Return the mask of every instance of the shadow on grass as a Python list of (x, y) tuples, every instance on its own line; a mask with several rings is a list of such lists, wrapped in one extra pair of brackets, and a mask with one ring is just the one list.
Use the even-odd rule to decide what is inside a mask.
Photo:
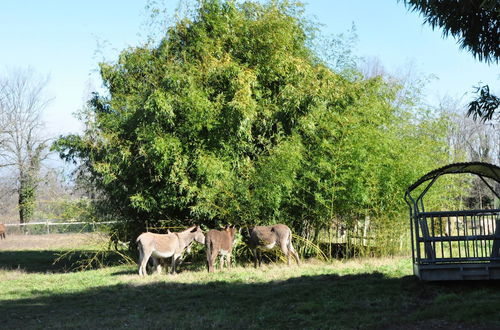
[[(201, 271), (206, 272), (206, 267), (204, 263), (200, 262), (184, 262), (179, 266), (178, 264), (176, 267), (176, 272), (177, 274), (185, 272), (196, 272)], [(130, 268), (126, 270), (122, 270), (112, 273), (113, 276), (130, 275), (138, 275), (138, 265), (133, 268)], [(163, 262), (162, 267), (162, 274), (165, 275), (169, 274), (171, 265), (170, 258), (165, 262), (167, 263)], [(147, 266), (148, 275), (157, 274), (151, 262)]]
[(94, 268), (98, 267), (100, 263), (106, 265), (117, 265), (122, 263), (123, 259), (112, 251), (108, 252), (103, 252), (87, 250), (66, 252), (68, 251), (44, 250), (28, 250), (24, 251), (0, 251), (0, 269), (11, 270), (20, 269), (28, 273), (60, 273), (78, 270), (88, 261), (93, 257), (96, 257), (94, 261), (90, 262), (88, 268)]
[(265, 283), (250, 283), (217, 281), (200, 284), (170, 283), (166, 282), (123, 284), (94, 288), (78, 292), (55, 294), (48, 292), (34, 292), (34, 297), (12, 301), (0, 301), (0, 313), (10, 316), (2, 321), (5, 328), (159, 328), (284, 329), (290, 328), (337, 329), (453, 329), (459, 328), (476, 329), (500, 328), (500, 317), (495, 303), (500, 299), (500, 286), (497, 282), (451, 283), (421, 283), (413, 277), (390, 278), (380, 273), (369, 274), (304, 276), (282, 281), (273, 281)]

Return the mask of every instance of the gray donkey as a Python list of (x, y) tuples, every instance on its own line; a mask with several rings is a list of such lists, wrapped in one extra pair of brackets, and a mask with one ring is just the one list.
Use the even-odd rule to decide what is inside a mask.
[(140, 235), (137, 239), (139, 254), (139, 275), (143, 276), (147, 274), (146, 266), (150, 257), (151, 257), (158, 273), (161, 273), (161, 266), (158, 260), (160, 258), (167, 258), (172, 257), (171, 268), (171, 274), (175, 273), (176, 262), (187, 248), (191, 245), (193, 241), (203, 244), (205, 243), (205, 237), (200, 227), (198, 226), (192, 226), (181, 232), (169, 232), (166, 234), (158, 234), (147, 232)]
[(300, 267), (300, 262), (299, 257), (292, 244), (292, 234), (290, 228), (282, 223), (270, 226), (257, 226), (253, 228), (247, 241), (248, 246), (253, 250), (254, 256), (254, 267), (257, 268), (257, 260), (261, 267), (262, 257), (261, 250), (268, 250), (272, 249), (277, 245), (281, 248), (282, 252), (287, 256), (288, 265), (290, 265), (290, 256), (292, 256)]
[(213, 229), (207, 232), (205, 242), (207, 261), (208, 272), (214, 272), (214, 262), (218, 255), (220, 255), (220, 269), (223, 269), (224, 257), (226, 258), (226, 266), (230, 268), (232, 249), (235, 241), (236, 229), (234, 226), (226, 226), (225, 230), (217, 230)]

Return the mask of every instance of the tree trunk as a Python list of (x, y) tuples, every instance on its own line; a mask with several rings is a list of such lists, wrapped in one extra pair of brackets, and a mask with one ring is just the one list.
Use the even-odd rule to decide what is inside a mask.
[(19, 209), (20, 223), (23, 224), (28, 223), (33, 217), (35, 202), (35, 198), (36, 182), (31, 174), (22, 174), (21, 177), (19, 189)]

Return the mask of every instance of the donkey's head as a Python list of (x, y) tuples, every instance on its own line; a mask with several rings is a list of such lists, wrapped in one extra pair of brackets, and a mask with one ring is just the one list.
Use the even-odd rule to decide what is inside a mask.
[(190, 233), (194, 234), (194, 240), (197, 242), (201, 244), (205, 244), (205, 236), (199, 225), (195, 225), (197, 226), (194, 226), (190, 232)]
[(234, 225), (228, 226), (230, 225), (227, 225), (224, 230), (225, 231), (228, 233), (231, 239), (231, 243), (234, 244), (236, 237), (237, 230), (235, 226)]

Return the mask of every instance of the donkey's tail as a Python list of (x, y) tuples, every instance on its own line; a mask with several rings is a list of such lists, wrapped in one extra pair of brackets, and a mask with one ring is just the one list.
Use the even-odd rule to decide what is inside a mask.
[(138, 243), (137, 246), (139, 254), (139, 263), (140, 265), (144, 256), (144, 251), (142, 243), (140, 239), (139, 238), (135, 241)]
[(291, 253), (293, 257), (296, 261), (299, 266), (300, 266), (300, 260), (298, 254), (294, 248), (292, 244), (292, 233), (290, 229), (289, 228), (287, 243), (287, 247), (288, 249)]
[(138, 236), (136, 240), (136, 243), (139, 243), (141, 239), (141, 237), (144, 235), (142, 234)]

